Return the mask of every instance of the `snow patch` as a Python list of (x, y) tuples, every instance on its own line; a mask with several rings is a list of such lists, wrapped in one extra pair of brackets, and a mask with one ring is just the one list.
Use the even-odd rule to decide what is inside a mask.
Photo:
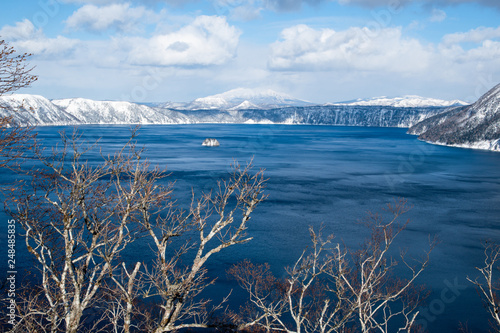
[(500, 139), (496, 139), (498, 140), (483, 140), (474, 142), (470, 142), (461, 144), (449, 144), (442, 142), (437, 141), (435, 142), (425, 140), (425, 142), (429, 143), (430, 144), (434, 144), (444, 146), (460, 148), (474, 149), (494, 151), (496, 152), (500, 152)]
[(389, 98), (385, 96), (366, 99), (358, 99), (353, 101), (349, 101), (330, 104), (331, 105), (342, 105), (365, 106), (382, 106), (405, 107), (439, 107), (462, 106), (470, 104), (459, 100), (455, 100), (449, 101), (438, 99), (422, 97), (414, 95), (405, 95), (407, 96), (393, 98)]

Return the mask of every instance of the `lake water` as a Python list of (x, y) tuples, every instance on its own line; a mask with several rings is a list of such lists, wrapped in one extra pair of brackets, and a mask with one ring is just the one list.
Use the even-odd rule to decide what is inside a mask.
[[(227, 175), (233, 160), (244, 163), (252, 159), (256, 168), (266, 169), (268, 200), (255, 211), (247, 232), (254, 238), (251, 242), (217, 255), (208, 267), (212, 276), (219, 276), (217, 289), (208, 290), (210, 297), (222, 297), (227, 290), (236, 287), (233, 281), (228, 281), (224, 272), (234, 263), (247, 258), (257, 263), (269, 262), (276, 275), (285, 276), (284, 267), (292, 264), (309, 243), (308, 227), (324, 226), (323, 234), (335, 233), (337, 240), (355, 248), (367, 234), (357, 222), (369, 211), (379, 211), (396, 197), (405, 197), (414, 208), (406, 215), (412, 221), (395, 246), (407, 248), (410, 254), (418, 256), (427, 248), (429, 235), (438, 237), (440, 242), (431, 255), (431, 263), (418, 282), (426, 284), (433, 292), (428, 300), (429, 304), (421, 310), (421, 323), (431, 332), (456, 332), (460, 320), (474, 332), (487, 332), (488, 316), (473, 286), (465, 280), (467, 276), (477, 277), (475, 267), (483, 263), (482, 241), (489, 238), (500, 243), (500, 153), (437, 146), (418, 141), (414, 136), (406, 135), (406, 129), (315, 126), (243, 125), (186, 125), (164, 126), (142, 126), (139, 132), (138, 144), (147, 148), (146, 155), (152, 163), (167, 167), (176, 181), (175, 194), (180, 203), (188, 202), (192, 188), (197, 192), (210, 189), (218, 179)], [(92, 139), (100, 138), (105, 153), (116, 151), (126, 141), (130, 133), (129, 126), (81, 126), (85, 138)], [(42, 127), (37, 130), (47, 146), (52, 146), (59, 142), (58, 130), (73, 131), (68, 127)], [(218, 138), (221, 147), (202, 147), (201, 143), (208, 137)], [(7, 217), (3, 216), (1, 224), (4, 231)], [(6, 242), (3, 237), (1, 244), (4, 249)]]

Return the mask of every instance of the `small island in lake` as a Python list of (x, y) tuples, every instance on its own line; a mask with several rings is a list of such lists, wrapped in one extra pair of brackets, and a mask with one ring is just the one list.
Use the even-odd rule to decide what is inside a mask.
[(218, 140), (213, 138), (206, 138), (202, 144), (202, 146), (209, 146), (213, 147), (216, 146), (220, 146), (220, 144)]

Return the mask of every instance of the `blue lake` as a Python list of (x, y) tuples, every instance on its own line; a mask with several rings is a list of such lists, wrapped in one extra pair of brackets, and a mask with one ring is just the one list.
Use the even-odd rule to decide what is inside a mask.
[[(234, 263), (246, 259), (259, 263), (269, 262), (276, 275), (285, 276), (284, 267), (293, 263), (309, 243), (308, 227), (324, 226), (323, 234), (335, 234), (338, 240), (355, 249), (368, 233), (356, 222), (365, 216), (367, 211), (381, 211), (385, 205), (398, 197), (405, 197), (414, 208), (405, 216), (411, 219), (408, 229), (399, 238), (396, 247), (407, 248), (410, 255), (420, 256), (427, 247), (429, 236), (437, 236), (440, 242), (431, 255), (431, 263), (418, 281), (428, 286), (433, 292), (428, 300), (430, 304), (421, 310), (421, 324), (431, 332), (457, 331), (460, 320), (474, 332), (488, 332), (488, 316), (474, 288), (465, 278), (478, 276), (475, 267), (484, 263), (482, 241), (489, 239), (500, 242), (500, 153), (430, 145), (406, 134), (406, 129), (314, 126), (246, 125), (150, 125), (139, 129), (138, 144), (148, 149), (145, 154), (153, 165), (166, 166), (171, 173), (170, 180), (175, 180), (175, 195), (181, 205), (189, 202), (192, 188), (195, 192), (206, 191), (215, 186), (217, 179), (227, 176), (232, 162), (236, 160), (243, 164), (252, 159), (256, 168), (263, 168), (268, 181), (267, 190), (270, 198), (254, 212), (248, 231), (253, 241), (218, 254), (208, 267), (211, 275), (219, 277), (216, 286), (208, 291), (210, 298), (222, 297), (232, 288), (238, 287), (225, 276), (225, 271)], [(85, 138), (91, 140), (100, 138), (104, 153), (111, 153), (121, 147), (130, 136), (129, 126), (80, 126)], [(37, 131), (46, 146), (53, 146), (60, 141), (58, 130), (72, 131), (71, 127), (40, 127)], [(208, 137), (218, 138), (221, 147), (204, 147), (200, 144)], [(7, 217), (3, 215), (1, 224), (2, 230), (6, 230)], [(97, 151), (92, 157), (96, 163), (100, 158)], [(5, 249), (6, 237), (2, 237), (1, 244)], [(6, 263), (2, 262), (0, 267), (3, 272)], [(23, 263), (19, 263), (19, 270), (23, 270)], [(24, 246), (18, 239), (18, 247)]]

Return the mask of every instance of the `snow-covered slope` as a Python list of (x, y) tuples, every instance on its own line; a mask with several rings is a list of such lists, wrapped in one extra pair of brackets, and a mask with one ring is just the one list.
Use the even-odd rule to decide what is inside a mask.
[(22, 117), (23, 113), (15, 113), (14, 115), (18, 121), (38, 125), (89, 124), (177, 124), (200, 123), (247, 123), (333, 125), (356, 126), (405, 127), (409, 127), (424, 119), (444, 111), (444, 108), (407, 108), (387, 106), (347, 106), (343, 105), (321, 106), (290, 106), (271, 109), (261, 109), (247, 99), (234, 107), (226, 110), (215, 109), (183, 110), (175, 110), (168, 108), (154, 107), (126, 102), (96, 101), (79, 98), (49, 101), (41, 96), (22, 96), (14, 95), (10, 99), (4, 98), (4, 102), (10, 109), (14, 109), (23, 99), (27, 100), (32, 109), (36, 110), (35, 117), (31, 117), (29, 122)]
[(234, 107), (230, 108), (230, 110), (242, 110), (255, 109), (259, 109), (260, 107), (246, 100), (245, 101)]
[(66, 125), (89, 124), (163, 124), (192, 123), (190, 117), (178, 112), (169, 109), (155, 108), (128, 102), (100, 101), (79, 98), (56, 100), (50, 101), (42, 96), (21, 94), (16, 94), (0, 97), (0, 115), (5, 116), (9, 115), (13, 116), (15, 121), (22, 125)]
[(189, 110), (179, 111), (190, 118), (192, 122), (203, 123), (241, 123), (264, 124), (298, 124), (321, 125), (360, 126), (395, 127), (400, 127), (407, 128), (429, 117), (437, 114), (447, 109), (443, 108), (405, 108), (370, 106), (307, 106), (305, 107), (289, 107), (270, 109), (228, 110)]
[(68, 125), (80, 123), (80, 120), (74, 116), (67, 113), (62, 109), (52, 103), (47, 99), (42, 96), (23, 94), (0, 96), (0, 116), (13, 116), (15, 121), (22, 125)]
[(269, 89), (254, 89), (238, 88), (223, 93), (196, 99), (185, 107), (190, 110), (211, 109), (217, 109), (224, 110), (237, 108), (242, 109), (248, 106), (248, 108), (258, 108), (267, 109), (288, 106), (301, 106), (312, 105), (313, 103), (297, 99), (283, 93), (279, 93)]
[(470, 106), (464, 107), (454, 108), (448, 111), (425, 120), (410, 128), (409, 133), (419, 135), (419, 139), (439, 144), (463, 147), (485, 149), (500, 151), (500, 83), (484, 95), (476, 102)]
[(53, 100), (52, 103), (79, 119), (84, 123), (101, 124), (115, 123), (130, 124), (139, 124), (168, 123), (168, 119), (160, 115), (151, 108), (146, 106), (127, 102), (96, 101), (80, 98), (73, 99)]
[(384, 96), (367, 99), (359, 99), (352, 101), (333, 103), (333, 105), (341, 105), (364, 106), (382, 106), (405, 107), (442, 107), (459, 106), (468, 105), (468, 103), (458, 100), (449, 101), (438, 99), (422, 97), (414, 95), (408, 95), (403, 97), (389, 98)]
[(207, 96), (209, 97), (199, 98), (187, 105), (187, 109), (197, 110), (198, 109), (227, 109), (231, 107), (229, 102), (224, 99), (224, 98), (216, 96)]

